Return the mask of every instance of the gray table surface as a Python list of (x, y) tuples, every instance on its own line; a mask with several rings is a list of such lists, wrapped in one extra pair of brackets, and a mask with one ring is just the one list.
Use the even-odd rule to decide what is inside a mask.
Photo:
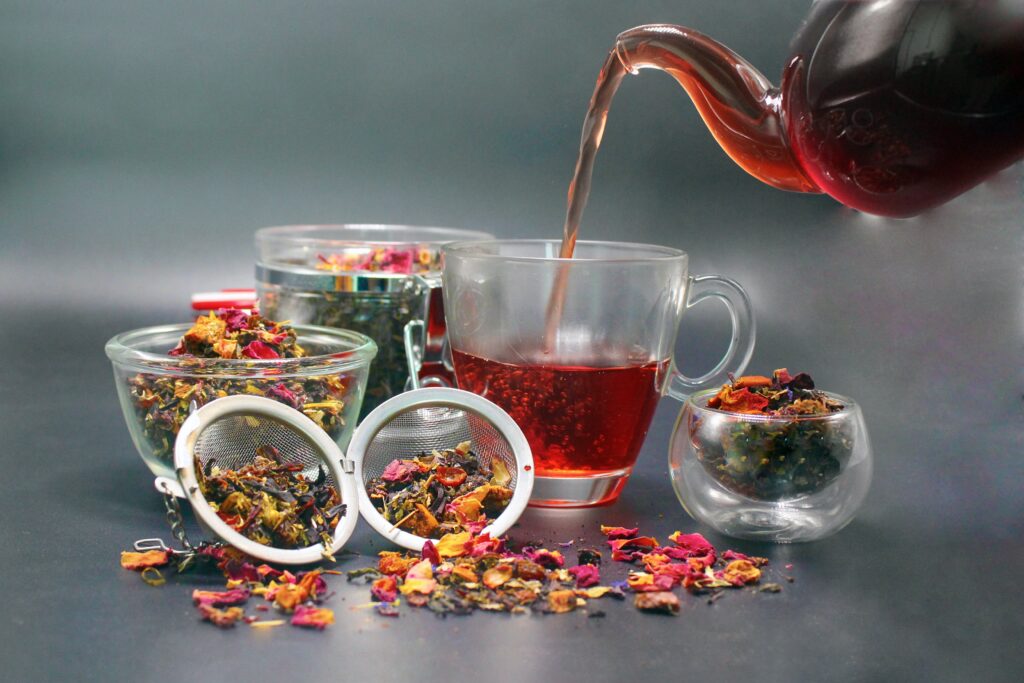
[[(153, 589), (117, 566), (118, 553), (138, 537), (167, 535), (161, 503), (125, 429), (102, 346), (117, 331), (186, 319), (189, 292), (251, 284), (252, 230), (263, 225), (303, 221), (388, 221), (479, 228), (504, 236), (549, 236), (557, 231), (583, 110), (599, 63), (616, 31), (649, 20), (687, 22), (719, 37), (774, 76), (805, 4), (791, 1), (756, 12), (742, 3), (558, 3), (513, 7), (475, 3), (312, 3), (299, 13), (269, 3), (92, 3), (89, 10), (42, 2), (5, 4), (0, 30), (3, 100), (0, 110), (0, 331), (6, 364), (0, 382), (0, 579), (0, 678), (11, 681), (118, 680), (398, 680), (1017, 681), (1024, 677), (1024, 547), (1022, 191), (1019, 165), (926, 217), (890, 222), (849, 212), (826, 198), (777, 193), (744, 176), (717, 150), (678, 88), (656, 75), (627, 80), (610, 120), (585, 236), (661, 243), (689, 250), (693, 272), (733, 276), (749, 289), (757, 312), (759, 339), (750, 370), (761, 373), (783, 366), (812, 373), (821, 386), (851, 396), (862, 404), (877, 456), (873, 487), (857, 519), (835, 537), (813, 544), (780, 546), (728, 541), (687, 518), (667, 480), (666, 450), (678, 405), (664, 398), (624, 496), (613, 506), (585, 511), (528, 510), (514, 532), (516, 538), (597, 543), (599, 523), (636, 525), (662, 538), (676, 529), (704, 532), (715, 545), (765, 555), (796, 579), (777, 595), (731, 592), (713, 605), (686, 594), (678, 618), (641, 615), (628, 603), (595, 602), (607, 617), (478, 615), (443, 619), (419, 611), (384, 620), (360, 608), (368, 589), (333, 580), (337, 623), (323, 634), (291, 629), (222, 631), (199, 622), (188, 597), (194, 586), (218, 585), (216, 577), (185, 576)], [(681, 367), (693, 373), (715, 361), (727, 334), (724, 312), (710, 305), (688, 313), (676, 349)], [(384, 545), (361, 523), (340, 566), (361, 567)]]

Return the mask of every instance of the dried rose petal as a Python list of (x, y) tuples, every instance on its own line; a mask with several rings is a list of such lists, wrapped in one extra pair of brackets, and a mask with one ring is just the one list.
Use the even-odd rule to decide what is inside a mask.
[(329, 625), (334, 623), (334, 614), (332, 609), (305, 606), (299, 606), (295, 611), (290, 622), (293, 626), (323, 630)]
[(404, 557), (401, 553), (393, 551), (381, 551), (379, 555), (378, 570), (383, 574), (395, 575), (404, 577), (410, 568), (419, 562), (416, 558), (410, 558)]
[(752, 375), (750, 376), (742, 376), (733, 382), (733, 387), (736, 389), (747, 388), (764, 388), (772, 386), (772, 380), (767, 377), (756, 375)]
[(438, 554), (443, 558), (449, 558), (460, 557), (468, 553), (466, 546), (471, 539), (471, 534), (468, 532), (461, 533), (449, 534), (444, 535), (438, 542), (436, 546)]
[(152, 550), (143, 552), (122, 551), (120, 561), (122, 567), (129, 570), (140, 570), (152, 567), (158, 567), (167, 565), (170, 561), (172, 554), (170, 550)]
[(255, 359), (272, 359), (281, 357), (277, 351), (262, 341), (255, 340), (246, 345), (242, 350), (242, 356)]
[(699, 533), (687, 534), (683, 534), (679, 531), (675, 531), (669, 538), (677, 547), (688, 553), (688, 556), (702, 556), (715, 551), (714, 546), (704, 537)]
[(554, 613), (565, 613), (575, 610), (577, 606), (577, 597), (574, 590), (557, 590), (549, 593), (548, 598), (548, 610)]
[(382, 602), (393, 602), (397, 597), (399, 591), (397, 581), (394, 576), (383, 576), (372, 583), (371, 588), (371, 595), (374, 600)]
[(221, 628), (230, 628), (235, 626), (235, 624), (244, 618), (244, 610), (239, 607), (229, 607), (223, 610), (204, 604), (199, 604), (198, 608), (203, 620), (208, 621)]
[(764, 566), (769, 563), (768, 558), (747, 555), (733, 550), (726, 550), (722, 555), (722, 559), (727, 561), (738, 560), (746, 560), (752, 563), (756, 567)]
[(762, 572), (748, 560), (734, 560), (727, 565), (720, 573), (716, 575), (735, 586), (747, 585), (758, 582)]
[(608, 540), (633, 538), (636, 537), (639, 531), (639, 527), (633, 528), (628, 528), (616, 526), (609, 526), (601, 525), (600, 527), (601, 533), (605, 535)]
[(381, 476), (381, 479), (388, 482), (408, 482), (419, 470), (419, 466), (415, 461), (395, 459), (391, 461), (385, 468)]
[(469, 556), (474, 557), (480, 557), (489, 553), (499, 553), (503, 550), (504, 544), (503, 540), (498, 538), (493, 538), (488, 534), (482, 534), (478, 536), (474, 536), (466, 543), (465, 548)]
[(306, 589), (295, 584), (286, 583), (282, 585), (276, 586), (272, 592), (268, 592), (267, 599), (272, 600), (276, 606), (287, 612), (291, 612), (308, 599), (309, 594)]
[(600, 574), (597, 566), (590, 564), (583, 564), (569, 569), (568, 572), (575, 578), (577, 588), (585, 588), (595, 586), (600, 583)]
[(607, 541), (612, 550), (612, 559), (616, 561), (631, 562), (642, 558), (644, 554), (658, 546), (657, 540), (652, 537), (640, 537), (636, 538), (613, 540)]
[(494, 589), (502, 585), (511, 579), (514, 573), (513, 565), (507, 564), (499, 564), (485, 571), (482, 578), (482, 582), (489, 588)]
[(548, 569), (556, 569), (564, 567), (564, 558), (559, 551), (553, 551), (545, 549), (535, 549), (531, 547), (525, 547), (522, 552), (527, 559)]
[(724, 386), (715, 398), (719, 401), (716, 405), (712, 406), (709, 400), (709, 406), (725, 411), (744, 414), (762, 413), (769, 405), (769, 400), (760, 394), (751, 392), (747, 389), (732, 390), (729, 386)]
[(680, 611), (680, 605), (678, 597), (674, 593), (667, 591), (660, 591), (654, 592), (637, 593), (635, 600), (635, 605), (637, 609), (648, 612), (675, 615)]
[(238, 588), (233, 590), (221, 591), (206, 591), (197, 589), (192, 592), (192, 598), (195, 605), (206, 605), (216, 607), (234, 606), (244, 604), (250, 598), (250, 592), (248, 588)]
[(442, 561), (440, 556), (437, 551), (436, 547), (431, 540), (427, 540), (424, 544), (421, 550), (421, 557), (426, 560), (430, 561), (431, 565), (436, 565), (441, 564)]
[(297, 409), (301, 407), (301, 400), (283, 383), (279, 383), (272, 386), (267, 392), (268, 397), (274, 398), (293, 408)]

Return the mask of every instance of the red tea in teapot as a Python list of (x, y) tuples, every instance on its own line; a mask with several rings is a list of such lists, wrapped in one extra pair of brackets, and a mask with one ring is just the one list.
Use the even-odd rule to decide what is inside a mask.
[(688, 28), (665, 25), (642, 26), (621, 34), (601, 73), (588, 113), (576, 175), (570, 188), (562, 256), (570, 255), (589, 186), (589, 176), (611, 102), (624, 73), (650, 67), (668, 72), (686, 89), (713, 135), (730, 157), (753, 176), (777, 188), (805, 192), (824, 192), (846, 205), (873, 214), (900, 217), (914, 215), (949, 200), (1024, 156), (1024, 0), (824, 0), (816, 2), (794, 39), (780, 88), (775, 88), (757, 69), (721, 44)]

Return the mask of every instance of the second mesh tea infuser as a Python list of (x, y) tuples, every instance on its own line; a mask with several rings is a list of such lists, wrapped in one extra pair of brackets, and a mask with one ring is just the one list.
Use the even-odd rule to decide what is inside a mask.
[[(393, 397), (373, 410), (356, 430), (346, 455), (341, 453), (336, 444), (302, 413), (270, 399), (252, 396), (226, 396), (196, 410), (183, 424), (175, 443), (174, 466), (178, 481), (158, 477), (156, 487), (165, 494), (172, 531), (185, 548), (180, 566), (190, 560), (192, 548), (185, 536), (173, 494), (188, 499), (201, 526), (216, 539), (264, 562), (289, 565), (310, 564), (341, 549), (353, 532), (360, 513), (382, 535), (398, 545), (418, 552), (428, 539), (405, 531), (386, 520), (371, 502), (365, 486), (394, 459), (410, 458), (470, 441), (477, 456), (484, 464), (500, 460), (511, 477), (507, 487), (513, 492), (507, 506), (482, 532), (497, 536), (506, 533), (528, 504), (534, 478), (532, 454), (524, 435), (508, 414), (483, 397), (457, 389), (432, 388), (412, 391)], [(312, 492), (304, 492), (296, 502), (312, 527), (333, 523), (333, 528), (321, 528), (321, 542), (298, 548), (281, 548), (252, 541), (221, 517), (206, 498), (199, 480), (218, 470), (238, 471), (263, 461), (270, 455), (273, 470), (291, 473), (300, 482), (316, 482), (337, 491), (344, 509), (335, 504), (333, 518), (316, 507), (326, 505)], [(292, 496), (289, 492), (264, 487), (268, 496)], [(136, 543), (137, 550), (154, 548), (153, 538)]]

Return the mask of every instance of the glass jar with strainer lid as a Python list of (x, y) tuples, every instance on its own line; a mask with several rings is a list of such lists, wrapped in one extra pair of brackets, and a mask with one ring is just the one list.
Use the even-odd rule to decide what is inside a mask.
[(350, 329), (367, 335), (377, 343), (379, 351), (371, 369), (361, 416), (410, 386), (450, 386), (454, 384), (450, 369), (443, 362), (445, 323), (441, 293), (441, 246), (450, 241), (490, 239), (487, 233), (447, 228), (388, 225), (301, 225), (264, 228), (256, 232), (258, 255), (256, 278), (261, 313), (272, 319)]

